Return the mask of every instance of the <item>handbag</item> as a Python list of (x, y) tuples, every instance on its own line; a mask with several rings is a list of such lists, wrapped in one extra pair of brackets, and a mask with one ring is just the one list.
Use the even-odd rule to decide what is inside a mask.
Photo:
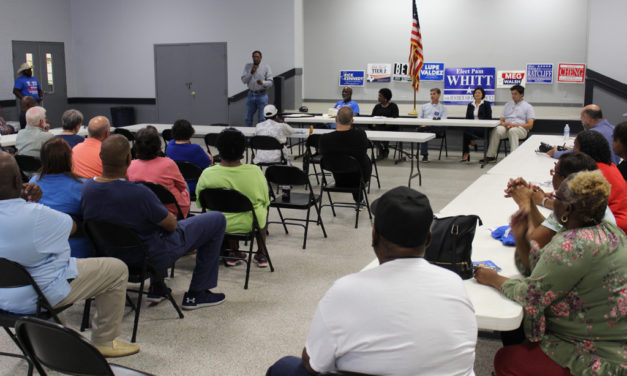
[(456, 273), (463, 279), (469, 279), (473, 277), (473, 267), (471, 259), (472, 246), (477, 224), (482, 225), (481, 219), (476, 215), (461, 215), (441, 218), (435, 217), (431, 226), (432, 240), (425, 252), (424, 258), (431, 263), (448, 269)]

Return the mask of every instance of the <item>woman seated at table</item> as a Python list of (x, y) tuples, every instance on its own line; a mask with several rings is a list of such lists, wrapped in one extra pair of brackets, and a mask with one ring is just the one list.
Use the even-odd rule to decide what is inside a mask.
[(617, 224), (623, 231), (627, 231), (627, 183), (623, 178), (621, 173), (611, 160), (610, 146), (607, 140), (600, 133), (592, 131), (585, 131), (578, 134), (575, 140), (574, 147), (574, 151), (579, 151), (587, 154), (594, 159), (598, 167), (612, 187), (608, 203), (608, 205), (614, 216)]
[[(397, 105), (393, 102), (391, 102), (392, 94), (391, 90), (387, 88), (381, 88), (378, 93), (378, 103), (372, 110), (372, 116), (391, 117), (396, 119), (399, 115), (399, 110)], [(378, 149), (378, 155), (379, 159), (385, 159), (389, 154), (389, 141), (384, 141), (380, 142), (374, 142)], [(388, 131), (395, 131), (399, 129), (399, 125), (373, 124), (369, 129)]]
[[(220, 163), (205, 169), (198, 181), (195, 194), (199, 198), (202, 190), (208, 188), (225, 188), (239, 191), (247, 197), (252, 203), (259, 225), (262, 229), (261, 234), (265, 241), (268, 207), (270, 203), (268, 185), (264, 175), (258, 166), (241, 162), (246, 146), (246, 138), (240, 131), (228, 128), (221, 132), (217, 139), (216, 145), (221, 157)], [(227, 221), (225, 233), (248, 233), (252, 226), (252, 220), (249, 213), (224, 213)], [(241, 253), (236, 253), (238, 246), (236, 240), (228, 245), (229, 251), (225, 262), (230, 266), (237, 265), (243, 257)], [(268, 267), (267, 259), (262, 253), (256, 253), (254, 260), (259, 267)], [(198, 198), (197, 205), (202, 206)]]
[[(490, 102), (485, 100), (485, 91), (480, 85), (474, 89), (473, 96), (474, 100), (467, 105), (466, 119), (477, 119), (488, 120), (492, 118), (492, 111)], [(470, 162), (470, 157), (469, 153), (471, 145), (476, 149), (475, 138), (485, 138), (486, 128), (464, 128), (462, 148), (463, 148), (463, 155), (460, 162)]]
[[(186, 218), (189, 212), (190, 206), (190, 198), (186, 183), (178, 167), (174, 161), (169, 158), (159, 156), (161, 149), (161, 141), (158, 131), (154, 128), (144, 128), (137, 132), (135, 139), (135, 144), (137, 159), (132, 160), (127, 172), (129, 180), (136, 181), (150, 182), (160, 184), (169, 190), (175, 198), (182, 212), (183, 217)], [(168, 210), (176, 216), (179, 216), (175, 205), (171, 204), (166, 206)]]
[[(199, 145), (192, 143), (191, 139), (195, 132), (190, 122), (184, 119), (179, 119), (174, 122), (172, 129), (172, 135), (173, 139), (168, 143), (166, 150), (166, 156), (174, 161), (191, 162), (203, 170), (213, 164), (213, 158)], [(190, 192), (194, 192), (196, 187), (196, 182), (189, 182), (188, 187)]]
[[(61, 212), (71, 215), (76, 220), (82, 220), (81, 201), (81, 192), (84, 179), (72, 172), (72, 150), (67, 142), (60, 138), (54, 137), (45, 142), (42, 146), (40, 153), (42, 165), (38, 174), (32, 177), (30, 181), (39, 185), (42, 191), (42, 196), (39, 203)], [(85, 258), (93, 255), (93, 246), (86, 237), (70, 237), (69, 242), (72, 257)]]
[(533, 240), (529, 245), (527, 237), (529, 213), (521, 209), (512, 218), (512, 230), (517, 244), (524, 244), (530, 260), (529, 268), (519, 270), (527, 277), (519, 279), (509, 279), (488, 268), (476, 268), (475, 277), (479, 283), (493, 287), (523, 306), (523, 329), (529, 342), (503, 347), (496, 354), (494, 364), (496, 375), (617, 375), (625, 373), (625, 339), (627, 335), (627, 300), (624, 295), (627, 290), (627, 240), (624, 232), (615, 225), (602, 221), (611, 187), (600, 171), (586, 171), (571, 175), (561, 184), (555, 195), (554, 212), (563, 227), (547, 245), (540, 249)]
[(56, 136), (65, 140), (72, 148), (79, 143), (83, 142), (85, 138), (77, 134), (79, 131), (83, 121), (83, 115), (79, 110), (71, 109), (64, 112), (62, 116), (62, 126), (63, 130), (60, 134)]

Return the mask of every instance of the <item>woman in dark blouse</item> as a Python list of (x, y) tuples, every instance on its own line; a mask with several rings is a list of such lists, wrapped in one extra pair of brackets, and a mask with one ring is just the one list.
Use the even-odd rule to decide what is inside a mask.
[[(473, 95), (474, 100), (467, 105), (466, 119), (492, 119), (492, 110), (489, 101), (485, 101), (485, 90), (479, 86), (474, 89)], [(475, 146), (474, 138), (481, 137), (485, 137), (486, 128), (465, 128), (463, 135), (463, 155), (460, 162), (469, 162), (470, 160), (469, 150), (470, 146)]]
[[(399, 116), (399, 110), (397, 105), (390, 101), (392, 97), (392, 93), (390, 89), (386, 88), (381, 88), (378, 93), (378, 104), (373, 108), (371, 116), (391, 117), (395, 118)], [(389, 142), (387, 141), (376, 143), (379, 151), (379, 158), (386, 158), (389, 153)], [(373, 124), (370, 128), (374, 130), (393, 131), (398, 130), (398, 125)]]

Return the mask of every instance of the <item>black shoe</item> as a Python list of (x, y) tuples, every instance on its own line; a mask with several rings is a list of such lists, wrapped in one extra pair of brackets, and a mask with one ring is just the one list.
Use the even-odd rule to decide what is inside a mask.
[(496, 158), (494, 157), (488, 157), (485, 159), (481, 159), (479, 162), (483, 164), (492, 163), (496, 163)]
[(429, 162), (428, 155), (423, 155), (422, 160), (422, 162)]
[(462, 160), (461, 158), (460, 163), (466, 163), (470, 162), (470, 155), (467, 155), (467, 157), (465, 160), (462, 156)]
[(155, 304), (160, 302), (164, 300), (167, 294), (171, 291), (163, 281), (152, 283), (149, 289), (148, 293), (146, 297), (146, 301)]

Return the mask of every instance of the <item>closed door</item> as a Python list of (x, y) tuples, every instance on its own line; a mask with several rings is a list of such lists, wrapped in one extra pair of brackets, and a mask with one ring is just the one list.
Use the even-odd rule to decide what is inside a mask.
[(47, 109), (47, 117), (53, 127), (57, 127), (61, 126), (61, 117), (63, 112), (67, 107), (67, 96), (65, 62), (64, 49), (64, 43), (60, 42), (42, 42), (20, 41), (12, 41), (13, 56), (14, 76), (17, 79), (17, 71), (24, 62), (28, 62), (33, 68), (33, 76), (37, 78), (41, 85), (43, 93), (43, 101), (41, 105)]
[(155, 66), (158, 122), (163, 123), (171, 123), (178, 119), (183, 118), (188, 120), (193, 124), (228, 123), (227, 69), (226, 60), (226, 43), (193, 43), (183, 44), (155, 45)]

